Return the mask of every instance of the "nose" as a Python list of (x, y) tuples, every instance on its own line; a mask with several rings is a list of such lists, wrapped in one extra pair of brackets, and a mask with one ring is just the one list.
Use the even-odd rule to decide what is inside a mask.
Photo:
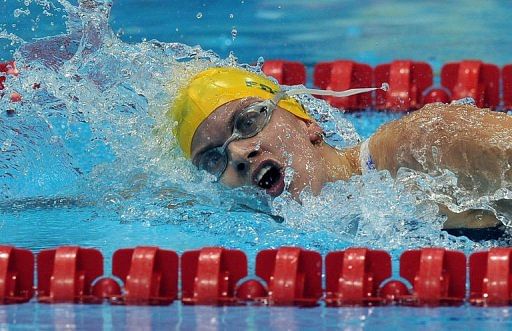
[(259, 155), (259, 149), (255, 146), (246, 140), (239, 140), (231, 142), (228, 146), (227, 149), (230, 159), (230, 166), (239, 173), (242, 174), (246, 173), (249, 169), (249, 165), (253, 158)]

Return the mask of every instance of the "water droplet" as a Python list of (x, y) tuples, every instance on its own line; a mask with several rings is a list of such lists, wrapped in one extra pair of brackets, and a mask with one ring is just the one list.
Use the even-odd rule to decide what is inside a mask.
[(230, 51), (228, 56), (229, 64), (233, 66), (234, 66), (238, 63), (238, 59), (235, 55), (233, 51)]
[(201, 19), (203, 15), (202, 12), (198, 12), (196, 15), (197, 20), (198, 19)]
[(23, 10), (19, 8), (17, 9), (15, 9), (13, 15), (17, 18), (22, 15), (26, 15), (26, 16), (30, 15), (30, 10), (28, 8), (24, 10)]
[(231, 31), (231, 35), (233, 40), (237, 37), (238, 32), (236, 28), (234, 26)]
[(256, 66), (259, 68), (263, 68), (262, 67), (264, 63), (264, 59), (261, 55), (257, 60)]
[(234, 14), (230, 13), (232, 14), (229, 14), (229, 18), (232, 19), (234, 18)]

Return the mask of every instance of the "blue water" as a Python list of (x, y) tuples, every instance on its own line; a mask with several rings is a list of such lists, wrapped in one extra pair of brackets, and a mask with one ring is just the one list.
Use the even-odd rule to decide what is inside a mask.
[(193, 307), (174, 304), (168, 307), (131, 307), (105, 306), (47, 305), (26, 304), (22, 305), (4, 307), (0, 312), (0, 326), (7, 330), (27, 330), (36, 325), (39, 330), (71, 329), (82, 330), (152, 330), (259, 330), (263, 327), (273, 330), (442, 330), (454, 329), (475, 330), (508, 330), (512, 325), (510, 319), (511, 310), (507, 308), (475, 308), (471, 307), (451, 308), (395, 308), (391, 307), (377, 308), (325, 308), (321, 307), (306, 309), (279, 307), (272, 308), (262, 307), (221, 307)]
[[(427, 61), (437, 69), (445, 62), (467, 58), (475, 58), (501, 65), (510, 63), (509, 48), (512, 38), (508, 32), (510, 25), (509, 15), (512, 4), (506, 1), (487, 1), (467, 0), (454, 2), (426, 1), (415, 3), (404, 0), (382, 2), (374, 0), (361, 3), (355, 0), (337, 1), (328, 0), (315, 2), (300, 0), (291, 2), (275, 0), (253, 1), (238, 0), (234, 1), (197, 2), (144, 0), (119, 0), (114, 2), (111, 18), (112, 29), (124, 40), (130, 42), (155, 39), (168, 42), (175, 41), (190, 45), (200, 45), (205, 49), (211, 49), (225, 58), (231, 50), (245, 63), (254, 62), (261, 56), (271, 59), (280, 58), (301, 61), (310, 65), (322, 61), (343, 58), (352, 59), (374, 65), (400, 58), (408, 58)], [(0, 5), (2, 19), (0, 26), (26, 40), (53, 35), (65, 31), (61, 12), (51, 16), (44, 15), (35, 1), (26, 1), (29, 6), (18, 0), (1, 0)], [(15, 46), (0, 50), (0, 58), (8, 59)], [(27, 10), (31, 10), (30, 14), (13, 15), (15, 9)], [(235, 39), (232, 35), (233, 27), (237, 32)], [(47, 1), (60, 7), (57, 1)]]
[[(444, 62), (474, 57), (500, 65), (512, 62), (510, 58), (509, 2), (464, 1), (449, 3), (438, 2), (370, 1), (363, 6), (355, 1), (236, 1), (196, 2), (122, 0), (114, 2), (109, 20), (104, 17), (109, 5), (94, 10), (74, 9), (75, 2), (0, 0), (0, 60), (17, 59), (23, 74), (11, 79), (6, 91), (19, 91), (25, 97), (23, 104), (11, 105), (4, 97), (0, 102), (0, 243), (37, 250), (69, 244), (97, 247), (103, 252), (108, 273), (112, 253), (119, 248), (140, 245), (156, 245), (181, 252), (203, 246), (218, 245), (243, 249), (252, 261), (259, 250), (282, 245), (299, 245), (325, 253), (357, 244), (391, 250), (395, 261), (404, 249), (426, 245), (440, 245), (469, 252), (499, 243), (473, 243), (463, 238), (453, 238), (440, 231), (442, 223), (425, 194), (413, 195), (382, 173), (328, 186), (320, 197), (304, 196), (303, 206), (285, 198), (269, 203), (265, 197), (244, 192), (224, 190), (189, 165), (171, 148), (173, 141), (159, 142), (153, 128), (163, 129), (159, 122), (174, 88), (167, 83), (181, 79), (176, 68), (196, 71), (202, 61), (190, 61), (192, 48), (177, 49), (171, 41), (213, 50), (220, 58), (200, 50), (193, 51), (213, 61), (234, 61), (256, 64), (261, 58), (299, 60), (308, 65), (308, 73), (317, 62), (346, 57), (373, 65), (401, 58), (429, 61), (437, 73)], [(458, 308), (422, 309), (392, 307), (327, 309), (181, 307), (178, 303), (169, 307), (53, 306), (30, 304), (0, 307), (0, 329), (42, 328), (141, 329), (147, 326), (183, 329), (292, 329), (440, 329), (457, 327), (507, 329), (509, 308)], [(368, 137), (378, 126), (400, 115), (374, 112), (344, 114), (321, 103), (315, 105), (315, 115), (330, 130), (332, 143), (344, 146)], [(169, 60), (179, 52), (188, 54), (182, 65)], [(34, 82), (42, 82), (42, 89), (32, 90)], [(271, 213), (285, 219), (278, 224)], [(15, 108), (14, 117), (4, 110)], [(373, 190), (360, 189), (363, 182)], [(350, 203), (343, 197), (354, 196)], [(63, 34), (72, 33), (69, 41)]]

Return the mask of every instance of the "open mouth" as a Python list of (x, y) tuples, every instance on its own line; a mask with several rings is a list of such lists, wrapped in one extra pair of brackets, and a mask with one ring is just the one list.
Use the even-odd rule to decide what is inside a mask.
[(283, 192), (284, 188), (284, 177), (280, 166), (272, 161), (263, 161), (260, 165), (256, 171), (254, 172), (253, 181), (257, 186), (265, 190), (270, 195), (275, 197), (279, 195)]

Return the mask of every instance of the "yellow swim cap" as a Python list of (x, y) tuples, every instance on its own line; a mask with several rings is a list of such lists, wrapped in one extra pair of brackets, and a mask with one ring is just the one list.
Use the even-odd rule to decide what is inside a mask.
[[(191, 157), (191, 146), (193, 137), (197, 129), (203, 121), (219, 107), (231, 101), (251, 96), (260, 97), (264, 99), (271, 99), (276, 92), (280, 91), (280, 87), (265, 77), (245, 70), (233, 67), (219, 67), (207, 69), (194, 76), (188, 84), (178, 94), (167, 114), (172, 121), (177, 122), (173, 132), (181, 148), (187, 158)], [(311, 120), (303, 106), (293, 98), (288, 97), (279, 101), (279, 106), (298, 117), (305, 120)]]

